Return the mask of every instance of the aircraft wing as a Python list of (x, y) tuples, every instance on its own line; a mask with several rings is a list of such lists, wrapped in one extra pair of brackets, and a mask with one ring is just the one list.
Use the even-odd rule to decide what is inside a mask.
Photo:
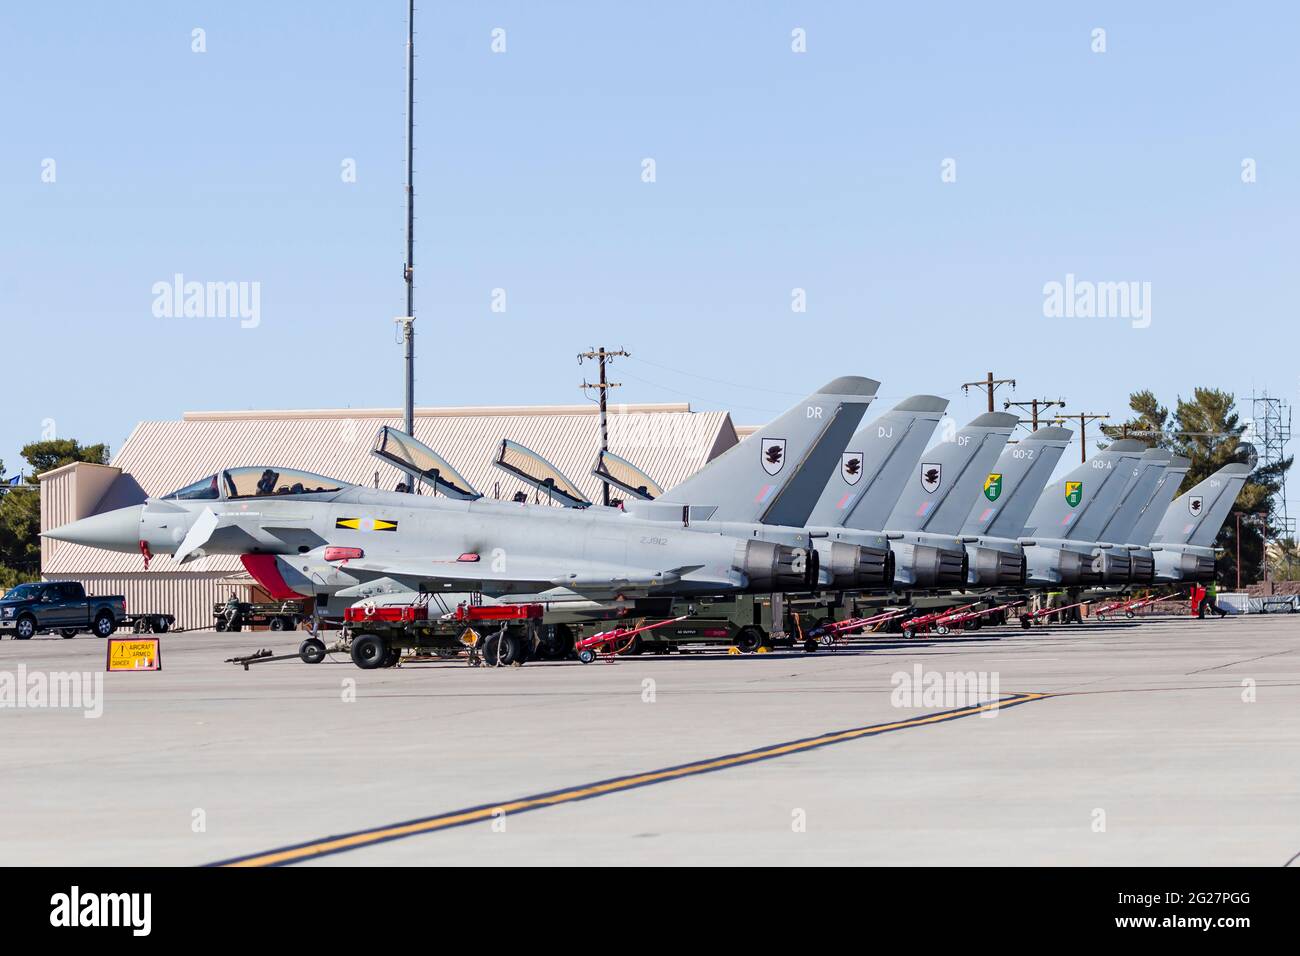
[(640, 592), (674, 583), (684, 575), (698, 569), (698, 565), (659, 570), (601, 566), (582, 561), (566, 561), (562, 564), (553, 559), (524, 556), (513, 556), (494, 559), (486, 554), (479, 561), (426, 559), (402, 555), (368, 555), (364, 559), (347, 560), (339, 566), (349, 574), (359, 577), (390, 577), (417, 590), (481, 591), (485, 593), (524, 593), (539, 592), (555, 587), (564, 587), (586, 596), (605, 596)]

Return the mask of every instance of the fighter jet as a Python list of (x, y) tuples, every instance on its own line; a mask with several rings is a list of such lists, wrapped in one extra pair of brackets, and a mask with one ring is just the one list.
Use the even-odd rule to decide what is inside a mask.
[(730, 535), (757, 543), (764, 541), (808, 549), (817, 566), (816, 589), (857, 590), (889, 587), (894, 577), (889, 542), (878, 531), (848, 540), (827, 540), (805, 526), (831, 476), (843, 467), (844, 451), (879, 388), (878, 381), (847, 375), (834, 380), (772, 422), (746, 437), (692, 476), (651, 500), (626, 501), (624, 508), (631, 517), (671, 522), (689, 529)]
[(1247, 461), (1229, 463), (1176, 499), (1169, 505), (1152, 539), (1155, 561), (1155, 579), (1162, 583), (1203, 582), (1213, 580), (1215, 564), (1214, 542), (1230, 510), (1256, 463), (1256, 452), (1250, 445), (1240, 448)]
[(985, 477), (982, 488), (960, 531), (969, 556), (969, 584), (980, 587), (1020, 587), (1026, 584), (1026, 560), (1020, 538), (1031, 510), (1047, 483), (1072, 435), (1070, 429), (1049, 426), (1038, 429), (1019, 441), (1006, 445), (993, 469)]
[(1100, 451), (1044, 491), (1027, 520), (1021, 540), (1025, 548), (1028, 581), (1039, 586), (1095, 587), (1103, 583), (1128, 583), (1130, 563), (1127, 550), (1099, 546), (1096, 536), (1115, 511), (1133, 473), (1135, 463), (1146, 449), (1146, 444), (1130, 439), (1121, 439)]
[(948, 404), (946, 400), (935, 396), (919, 395), (910, 397), (857, 431), (841, 452), (839, 464), (823, 486), (808, 517), (808, 527), (819, 547), (859, 546), (886, 550), (891, 571), (886, 587), (911, 588), (917, 586), (917, 575), (911, 563), (917, 552), (908, 549), (899, 562), (900, 545), (883, 534), (885, 523), (920, 459), (927, 442)]
[[(796, 405), (757, 435), (751, 435), (668, 493), (629, 461), (603, 451), (592, 472), (630, 496), (619, 511), (594, 505), (568, 476), (539, 453), (515, 441), (502, 438), (493, 464), (533, 487), (549, 503), (615, 520), (661, 522), (667, 527), (713, 536), (724, 535), (741, 540), (756, 562), (765, 554), (778, 564), (807, 566), (801, 585), (779, 591), (888, 587), (893, 577), (884, 537), (872, 539), (878, 548), (812, 541), (804, 527), (764, 523), (761, 519), (784, 513), (799, 522), (814, 500), (802, 487), (821, 482), (838, 460), (839, 451), (861, 419), (879, 384), (869, 379), (844, 376)], [(371, 454), (416, 478), (433, 493), (470, 501), (481, 497), (444, 457), (396, 428), (382, 428)], [(409, 600), (408, 585), (392, 578), (357, 579), (352, 561), (345, 568), (314, 567), (299, 557), (288, 575), (302, 594), (333, 595), (346, 600)], [(545, 603), (555, 621), (607, 616), (627, 610), (626, 591), (602, 600), (562, 585), (541, 591), (494, 595), (502, 601)], [(443, 604), (469, 595), (445, 594)]]
[[(758, 464), (747, 461), (753, 443), (743, 441), (662, 498), (627, 509), (561, 509), (487, 500), (474, 491), (446, 461), (428, 449), (407, 443), (406, 456), (420, 459), (417, 472), (443, 490), (442, 498), (371, 490), (306, 472), (262, 466), (229, 468), (144, 504), (94, 516), (46, 533), (50, 538), (120, 551), (173, 554), (179, 564), (207, 554), (235, 554), (271, 593), (312, 593), (318, 585), (390, 581), (415, 591), (480, 592), (488, 595), (533, 594), (559, 587), (593, 600), (620, 599), (631, 594), (676, 597), (709, 594), (808, 591), (820, 586), (819, 562), (802, 527), (763, 524), (791, 513), (787, 490), (822, 485), (879, 385), (868, 379), (849, 377), (834, 380), (758, 436), (763, 445)], [(856, 550), (848, 563), (854, 583), (881, 577), (885, 562)], [(730, 492), (742, 491), (760, 469), (765, 480), (749, 502), (737, 503)], [(502, 450), (524, 472), (522, 446), (505, 444)], [(335, 568), (332, 582), (322, 576), (321, 567)]]
[(248, 571), (274, 594), (300, 591), (320, 566), (330, 566), (358, 581), (390, 579), (418, 591), (472, 591), (493, 595), (533, 593), (560, 586), (595, 600), (634, 595), (680, 596), (807, 589), (815, 584), (815, 568), (798, 548), (674, 528), (663, 523), (637, 520), (612, 509), (564, 510), (471, 498), (419, 496), (368, 489), (303, 471), (260, 466), (229, 468), (144, 504), (100, 514), (45, 533), (50, 538), (116, 551), (172, 554), (179, 564), (213, 553), (239, 555)]
[(968, 584), (969, 556), (959, 536), (971, 506), (1019, 419), (1013, 415), (995, 412), (982, 414), (957, 431), (950, 441), (941, 441), (923, 453), (913, 475), (884, 525), (897, 554), (900, 577), (910, 572), (913, 586), (921, 588), (934, 587), (964, 588)]
[(1154, 557), (1149, 548), (1132, 542), (1138, 520), (1152, 499), (1173, 456), (1170, 451), (1151, 447), (1140, 457), (1115, 510), (1097, 533), (1099, 547), (1109, 544), (1120, 554), (1127, 552), (1128, 564), (1128, 584), (1150, 584), (1154, 576)]

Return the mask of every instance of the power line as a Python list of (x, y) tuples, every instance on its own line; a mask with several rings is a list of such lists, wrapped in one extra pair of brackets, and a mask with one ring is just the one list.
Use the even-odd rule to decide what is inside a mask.
[(1087, 455), (1086, 426), (1088, 422), (1110, 418), (1110, 414), (1088, 413), (1072, 413), (1074, 414), (1056, 416), (1052, 421), (1059, 422), (1068, 421), (1072, 423), (1078, 419), (1081, 445), (1081, 462), (1087, 463)]
[(988, 403), (988, 412), (992, 413), (995, 409), (994, 402), (994, 396), (997, 389), (1000, 385), (1008, 384), (1014, 389), (1016, 383), (1015, 379), (995, 379), (993, 374), (990, 370), (984, 380), (973, 382), (963, 383), (961, 387), (964, 393), (968, 393), (971, 387), (984, 389), (987, 393)]
[[(581, 387), (584, 391), (593, 388), (598, 389), (599, 411), (600, 445), (602, 454), (608, 450), (607, 411), (607, 394), (610, 388), (620, 387), (620, 383), (608, 382), (606, 372), (607, 364), (611, 364), (615, 357), (630, 357), (629, 353), (622, 349), (610, 351), (602, 347), (597, 350), (591, 350), (577, 354), (578, 362), (580, 366), (585, 359), (596, 359), (599, 364), (599, 382), (594, 384), (586, 382), (585, 377)], [(602, 481), (602, 501), (607, 508), (610, 504), (609, 484)]]
[[(1063, 398), (1055, 400), (1034, 398), (1028, 401), (1015, 402), (1005, 399), (1003, 403), (1004, 410), (1014, 407), (1021, 409), (1029, 408), (1031, 412), (1031, 431), (1037, 431), (1039, 427), (1040, 411), (1046, 412), (1054, 407), (1065, 408), (1065, 402)], [(1025, 425), (1023, 418), (1018, 424)]]

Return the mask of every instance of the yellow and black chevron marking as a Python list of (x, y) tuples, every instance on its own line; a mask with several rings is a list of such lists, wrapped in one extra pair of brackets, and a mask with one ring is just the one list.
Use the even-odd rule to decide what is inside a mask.
[(1030, 693), (1016, 695), (986, 704), (962, 708), (907, 720), (861, 727), (764, 747), (749, 751), (573, 787), (340, 835), (218, 862), (212, 866), (258, 867), (279, 866), (469, 824), (504, 814), (515, 814), (607, 795), (636, 788), (654, 785), (690, 776), (733, 768), (866, 737), (963, 718), (995, 709), (1001, 710), (1052, 696), (1048, 694)]
[[(359, 518), (336, 518), (335, 529), (362, 530), (363, 519)], [(397, 531), (399, 522), (380, 519), (373, 519), (369, 524), (372, 531)]]

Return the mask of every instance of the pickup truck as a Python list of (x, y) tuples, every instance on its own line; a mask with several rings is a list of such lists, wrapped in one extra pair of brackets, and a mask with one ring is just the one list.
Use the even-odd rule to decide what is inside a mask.
[(83, 631), (105, 638), (111, 635), (126, 616), (125, 598), (121, 595), (88, 596), (80, 582), (37, 582), (20, 585), (8, 591), (0, 600), (0, 634), (11, 633), (17, 639), (26, 640), (38, 633), (56, 631), (65, 638), (70, 638)]

